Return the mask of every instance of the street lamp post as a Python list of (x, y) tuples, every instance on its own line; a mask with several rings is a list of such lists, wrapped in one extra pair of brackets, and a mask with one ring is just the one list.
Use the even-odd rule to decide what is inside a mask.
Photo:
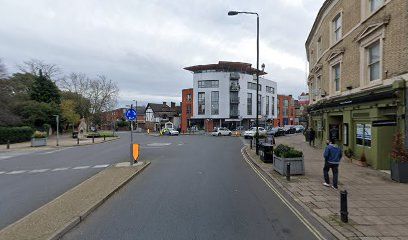
[(258, 98), (259, 92), (259, 14), (255, 12), (249, 12), (233, 11), (229, 11), (228, 14), (230, 16), (234, 16), (240, 14), (247, 14), (256, 15), (257, 17), (257, 61), (256, 66), (257, 64), (256, 79), (257, 83), (256, 90), (256, 97), (257, 101), (256, 108), (256, 135), (255, 133), (256, 139), (255, 137), (256, 145), (256, 153), (258, 156), (259, 152), (259, 126), (259, 117), (258, 119), (259, 111), (259, 96)]
[(59, 115), (54, 115), (56, 118), (57, 129), (57, 133), (56, 146), (59, 146)]

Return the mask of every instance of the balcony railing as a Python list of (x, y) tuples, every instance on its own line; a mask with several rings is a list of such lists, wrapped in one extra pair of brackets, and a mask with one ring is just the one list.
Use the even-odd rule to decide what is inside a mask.
[(239, 91), (240, 89), (240, 85), (238, 84), (230, 84), (230, 91)]

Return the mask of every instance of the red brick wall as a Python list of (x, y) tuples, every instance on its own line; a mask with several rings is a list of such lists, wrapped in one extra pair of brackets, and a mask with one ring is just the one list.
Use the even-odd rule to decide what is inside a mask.
[[(278, 111), (279, 113), (277, 117), (274, 121), (274, 125), (275, 127), (279, 126), (290, 125), (294, 125), (295, 115), (294, 98), (290, 95), (278, 95)], [(288, 103), (287, 117), (285, 117), (284, 116), (284, 100), (288, 100), (289, 105)], [(288, 120), (285, 122), (285, 118)]]
[[(188, 124), (188, 120), (192, 117), (193, 113), (193, 90), (192, 88), (190, 89), (183, 89), (182, 92), (182, 110), (181, 125), (181, 129), (182, 133), (183, 133), (187, 132)], [(191, 97), (191, 99), (189, 101), (188, 96), (189, 94)], [(191, 112), (187, 113), (187, 109), (191, 110), (189, 111)]]

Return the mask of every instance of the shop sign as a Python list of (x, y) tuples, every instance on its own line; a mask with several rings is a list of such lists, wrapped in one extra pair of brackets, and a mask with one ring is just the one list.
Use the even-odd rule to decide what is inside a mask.
[(373, 121), (372, 124), (373, 127), (390, 126), (397, 126), (397, 122), (392, 120), (380, 120), (376, 121)]

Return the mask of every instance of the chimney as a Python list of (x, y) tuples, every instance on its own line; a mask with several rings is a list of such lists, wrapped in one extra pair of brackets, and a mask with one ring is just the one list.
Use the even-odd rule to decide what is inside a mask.
[(167, 105), (167, 102), (163, 102), (163, 105)]
[(171, 108), (175, 108), (176, 105), (175, 102), (171, 102)]

